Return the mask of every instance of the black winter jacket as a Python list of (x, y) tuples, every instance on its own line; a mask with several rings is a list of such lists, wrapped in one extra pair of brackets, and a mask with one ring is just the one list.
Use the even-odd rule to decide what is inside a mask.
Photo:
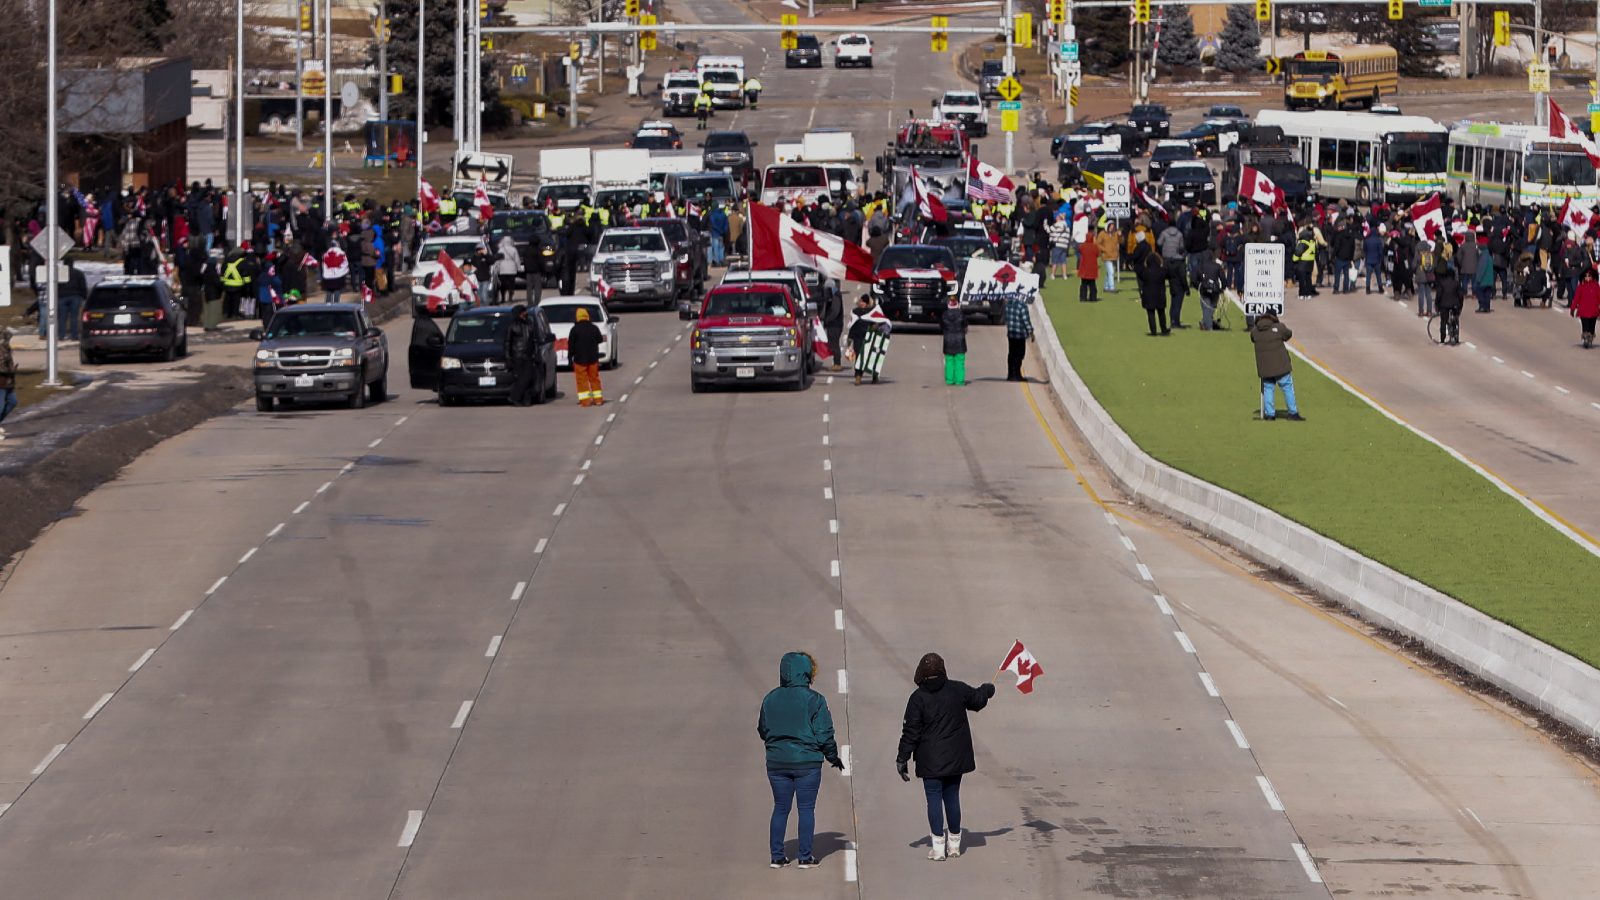
[(595, 365), (601, 361), (600, 348), (605, 336), (592, 320), (575, 323), (568, 335), (568, 350), (570, 362), (575, 365)]
[(968, 323), (964, 312), (958, 307), (947, 307), (941, 313), (940, 325), (943, 338), (943, 354), (948, 355), (958, 355), (967, 353), (967, 339)]
[(536, 355), (536, 336), (532, 321), (514, 319), (508, 327), (505, 339), (505, 349), (508, 359), (530, 359)]
[(975, 771), (975, 762), (967, 711), (981, 711), (995, 692), (995, 685), (987, 683), (977, 687), (935, 675), (918, 687), (908, 699), (897, 759), (899, 764), (915, 757), (917, 778), (940, 778), (956, 776)]

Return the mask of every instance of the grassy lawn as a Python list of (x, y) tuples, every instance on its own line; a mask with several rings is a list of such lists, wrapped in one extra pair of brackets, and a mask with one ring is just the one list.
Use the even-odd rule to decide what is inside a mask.
[[(1296, 361), (1294, 377), (1299, 405), (1308, 422), (1259, 422), (1259, 390), (1252, 347), (1239, 310), (1231, 311), (1232, 331), (1203, 333), (1196, 328), (1148, 338), (1144, 313), (1128, 278), (1098, 304), (1078, 303), (1076, 279), (1048, 282), (1044, 299), (1068, 357), (1101, 405), (1143, 449), (1167, 464), (1242, 495), (1596, 666), (1600, 661), (1600, 560), (1543, 522), (1516, 501), (1443, 452), (1384, 417), (1309, 366)], [(1184, 306), (1187, 323), (1199, 322), (1198, 300), (1192, 294)], [(1285, 320), (1294, 327), (1292, 305)]]

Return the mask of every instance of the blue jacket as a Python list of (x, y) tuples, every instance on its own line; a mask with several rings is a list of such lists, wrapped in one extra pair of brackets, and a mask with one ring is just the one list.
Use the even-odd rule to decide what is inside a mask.
[(758, 725), (758, 733), (765, 744), (766, 765), (769, 770), (818, 769), (823, 762), (838, 759), (838, 753), (831, 716), (825, 698), (810, 687), (815, 673), (815, 661), (804, 652), (788, 652), (780, 661), (780, 685), (763, 698)]
[(1365, 262), (1369, 265), (1380, 265), (1384, 255), (1384, 239), (1374, 230), (1365, 237), (1363, 244)]
[(711, 233), (721, 237), (726, 238), (729, 232), (729, 224), (727, 216), (724, 210), (720, 207), (716, 207), (711, 212), (709, 218), (710, 229)]

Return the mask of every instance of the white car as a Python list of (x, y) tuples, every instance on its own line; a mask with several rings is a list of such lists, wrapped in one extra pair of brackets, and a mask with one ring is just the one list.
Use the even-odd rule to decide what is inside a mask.
[[(449, 316), (462, 304), (471, 305), (477, 302), (477, 297), (463, 297), (450, 278), (435, 279), (442, 269), (440, 254), (444, 253), (459, 267), (463, 267), (483, 245), (482, 237), (475, 235), (440, 235), (425, 239), (420, 248), (411, 274), (413, 303), (418, 314), (429, 314), (429, 297), (435, 297), (433, 314)], [(483, 277), (483, 273), (476, 273), (477, 278)]]
[(862, 33), (848, 33), (840, 36), (834, 43), (835, 53), (834, 62), (836, 69), (848, 66), (858, 66), (873, 67), (873, 45), (870, 36)]
[(567, 343), (572, 327), (576, 324), (578, 309), (588, 310), (590, 320), (600, 328), (603, 338), (601, 346), (601, 366), (605, 369), (615, 369), (620, 365), (619, 352), (618, 319), (610, 315), (603, 301), (597, 297), (586, 295), (548, 297), (540, 302), (539, 308), (543, 312), (555, 338), (555, 354), (558, 368), (570, 368)]

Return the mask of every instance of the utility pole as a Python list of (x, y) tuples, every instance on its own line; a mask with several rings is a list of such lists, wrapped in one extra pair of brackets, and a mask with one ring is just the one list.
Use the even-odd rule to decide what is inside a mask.
[(47, 158), (45, 182), (47, 244), (45, 266), (49, 276), (46, 280), (46, 304), (40, 315), (48, 317), (47, 338), (47, 369), (45, 385), (53, 387), (61, 386), (58, 374), (59, 289), (58, 274), (59, 191), (58, 180), (57, 123), (57, 0), (48, 0), (47, 77)]
[(333, 65), (333, 0), (323, 0), (324, 26), (323, 52), (324, 56), (324, 113), (323, 120), (324, 142), (323, 156), (324, 182), (324, 206), (323, 213), (325, 221), (331, 221), (334, 212), (333, 177), (334, 158), (333, 153), (333, 95), (335, 73)]
[(388, 41), (387, 14), (387, 0), (380, 0), (376, 33), (378, 44), (379, 119), (386, 122), (389, 118), (388, 111), (388, 88), (387, 45)]
[(235, 98), (234, 113), (234, 164), (232, 216), (234, 229), (234, 245), (238, 246), (244, 240), (245, 230), (244, 214), (245, 206), (243, 199), (246, 188), (244, 174), (244, 95), (245, 91), (244, 72), (244, 0), (235, 0), (236, 12)]
[[(1006, 0), (1005, 8), (1004, 30), (1006, 41), (1006, 48), (1003, 68), (1007, 78), (1015, 78), (1014, 33), (1015, 20), (1012, 0)], [(1005, 131), (1005, 172), (1009, 175), (1014, 172), (1014, 144), (1015, 132)]]
[(454, 68), (453, 124), (452, 139), (460, 146), (464, 146), (464, 138), (463, 134), (465, 118), (464, 102), (464, 51), (465, 5), (470, 0), (453, 0), (456, 14)]
[(416, 169), (416, 189), (420, 199), (422, 181), (424, 177), (424, 149), (426, 142), (425, 101), (425, 52), (426, 0), (418, 0), (418, 6), (416, 26), (417, 30), (416, 120), (416, 144), (414, 154)]
[(471, 117), (468, 127), (472, 149), (477, 151), (481, 146), (482, 106), (481, 96), (482, 78), (482, 48), (481, 15), (477, 9), (472, 9), (472, 40), (469, 52), (469, 92), (470, 98), (468, 110)]
[[(1074, 69), (1068, 69), (1067, 86), (1067, 99), (1065, 111), (1065, 124), (1073, 124), (1075, 120), (1075, 110), (1071, 101), (1071, 88), (1077, 83), (1073, 74)], [(1064, 1), (1065, 11), (1065, 27), (1062, 34), (1057, 36), (1059, 40), (1069, 37), (1076, 42), (1073, 8), (1072, 3)], [(1077, 70), (1081, 73), (1081, 62), (1074, 64), (1080, 66)], [(1080, 46), (1080, 60), (1081, 58), (1081, 44)]]
[(288, 0), (292, 7), (296, 20), (295, 61), (295, 76), (296, 80), (295, 91), (296, 104), (295, 129), (296, 151), (304, 151), (304, 130), (303, 126), (304, 114), (304, 96), (302, 86), (304, 71), (304, 27), (306, 23), (301, 14), (303, 0)]
[[(597, 39), (597, 94), (603, 94), (604, 88), (605, 54), (605, 37), (602, 32)], [(605, 0), (599, 0), (595, 7), (596, 22), (605, 22)]]
[[(1548, 56), (1545, 51), (1544, 44), (1544, 36), (1542, 28), (1542, 0), (1535, 0), (1534, 7), (1534, 48), (1537, 64), (1548, 66)], [(1533, 124), (1548, 126), (1546, 94), (1542, 92), (1537, 92), (1534, 99), (1535, 105)]]

